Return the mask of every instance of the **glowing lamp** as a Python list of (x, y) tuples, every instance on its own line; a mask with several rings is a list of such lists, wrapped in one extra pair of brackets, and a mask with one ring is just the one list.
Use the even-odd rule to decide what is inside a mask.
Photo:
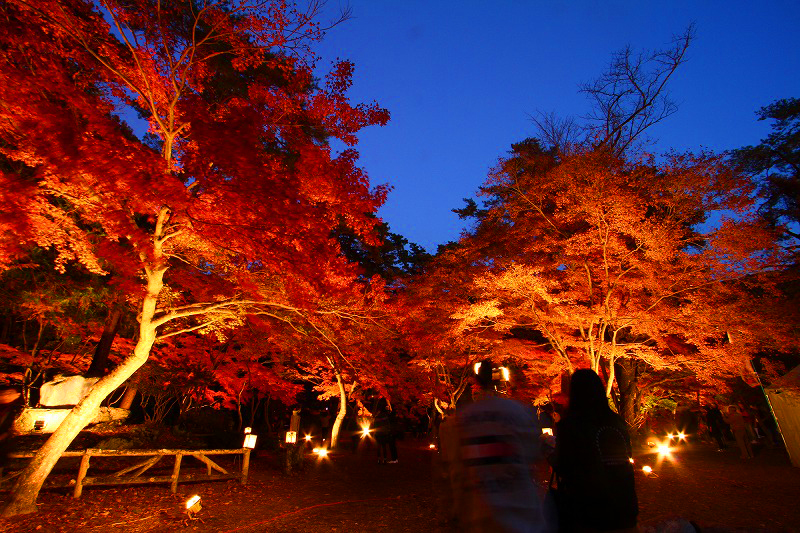
[(652, 473), (652, 469), (649, 465), (645, 465), (642, 469), (643, 472), (648, 475)]
[(501, 374), (504, 381), (508, 381), (510, 380), (510, 376), (509, 369), (505, 367), (500, 367)]
[(244, 434), (251, 434), (252, 430), (252, 428), (250, 427), (245, 427), (244, 430)]
[(436, 445), (432, 443), (430, 444), (429, 445), (429, 449), (436, 449)]
[(473, 367), (474, 371), (474, 373), (477, 375), (479, 373), (479, 369), (481, 364), (480, 362), (476, 362)]
[(310, 442), (312, 440), (312, 436), (309, 434), (308, 434), (304, 437), (306, 442)]
[(686, 438), (686, 434), (683, 432), (679, 432), (677, 436), (680, 440), (685, 440)]
[(256, 444), (257, 436), (258, 435), (252, 434), (247, 434), (246, 436), (245, 434), (245, 439), (243, 444), (243, 448), (245, 448), (254, 449)]
[(370, 432), (371, 431), (369, 426), (368, 425), (364, 425), (363, 427), (362, 425), (362, 432), (361, 430), (362, 436), (362, 438), (369, 436)]
[(287, 431), (285, 439), (285, 442), (291, 444), (295, 444), (297, 439), (297, 432), (293, 431)]
[(321, 458), (325, 458), (328, 454), (328, 450), (325, 448), (315, 448), (311, 451), (320, 457)]
[(201, 499), (199, 495), (193, 495), (190, 499), (186, 501), (186, 509), (190, 519), (194, 519), (194, 515), (202, 509), (200, 501)]
[(553, 428), (544, 427), (543, 429), (542, 427), (542, 434), (550, 436), (553, 436)]
[(629, 457), (629, 461), (631, 464), (635, 464), (633, 463), (635, 462), (633, 457), (631, 457), (630, 459)]
[(669, 455), (670, 451), (670, 448), (668, 444), (662, 444), (658, 445), (657, 450), (660, 455)]

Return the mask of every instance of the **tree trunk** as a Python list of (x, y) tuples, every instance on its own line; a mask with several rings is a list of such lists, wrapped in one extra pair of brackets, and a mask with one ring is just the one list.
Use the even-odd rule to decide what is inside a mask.
[(257, 393), (255, 389), (253, 391), (253, 398), (251, 401), (251, 406), (249, 424), (251, 428), (255, 426), (255, 420), (257, 411), (261, 402), (261, 398), (255, 399)]
[(101, 337), (96, 348), (89, 368), (86, 374), (87, 377), (101, 377), (105, 374), (109, 356), (112, 345), (117, 333), (121, 322), (122, 310), (120, 305), (114, 304), (110, 310), (106, 319)]
[(637, 362), (629, 359), (622, 358), (617, 360), (615, 367), (616, 369), (618, 390), (620, 395), (620, 414), (628, 425), (629, 430), (633, 431), (637, 413), (637, 405), (639, 396), (638, 391), (638, 375), (636, 371)]
[(269, 412), (271, 396), (271, 393), (268, 393), (264, 407), (264, 414), (265, 422), (268, 434), (272, 435), (273, 431), (272, 426), (270, 420)]
[(2, 515), (7, 517), (36, 511), (36, 499), (45, 480), (63, 453), (79, 433), (95, 416), (103, 400), (135, 373), (147, 360), (156, 337), (156, 328), (152, 323), (156, 308), (158, 296), (163, 286), (163, 275), (167, 268), (160, 267), (147, 270), (147, 294), (143, 297), (139, 339), (131, 355), (127, 358), (115, 369), (96, 383), (87, 396), (74, 407), (61, 424), (35, 455), (21, 473), (12, 490), (11, 498), (2, 511)]
[(127, 382), (127, 387), (123, 396), (120, 402), (119, 408), (121, 409), (130, 410), (138, 392), (138, 386), (141, 376), (141, 372), (136, 372)]
[(338, 385), (340, 393), (339, 409), (332, 428), (331, 441), (331, 448), (335, 448), (338, 442), (338, 435), (342, 424), (346, 414), (347, 404), (347, 396), (341, 374), (338, 370), (335, 370)]

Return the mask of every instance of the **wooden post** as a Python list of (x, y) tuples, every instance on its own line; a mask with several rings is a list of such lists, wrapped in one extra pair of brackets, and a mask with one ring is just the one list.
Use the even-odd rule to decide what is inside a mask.
[(175, 463), (171, 480), (171, 491), (173, 494), (176, 493), (177, 489), (180, 467), (182, 459), (182, 454), (177, 452), (176, 456)]
[(82, 492), (82, 484), (87, 472), (89, 467), (90, 457), (90, 450), (86, 449), (82, 457), (77, 477), (73, 495), (74, 498), (77, 499), (81, 496)]
[(243, 452), (243, 459), (242, 468), (241, 483), (246, 484), (248, 479), (249, 469), (249, 464), (251, 449), (247, 448)]

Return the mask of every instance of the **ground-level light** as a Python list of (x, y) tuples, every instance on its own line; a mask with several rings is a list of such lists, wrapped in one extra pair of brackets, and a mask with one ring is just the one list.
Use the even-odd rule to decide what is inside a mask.
[(314, 448), (312, 451), (313, 453), (318, 455), (321, 458), (327, 457), (328, 453), (328, 449), (326, 448)]
[(194, 515), (200, 511), (202, 507), (201, 506), (200, 499), (201, 499), (199, 495), (193, 495), (186, 503), (186, 509), (190, 519), (194, 519)]
[(642, 471), (646, 474), (651, 474), (652, 472), (652, 467), (648, 466), (650, 465), (645, 465), (642, 469)]
[(291, 444), (295, 444), (296, 442), (297, 437), (297, 433), (294, 431), (287, 431), (285, 439), (285, 442)]
[(432, 443), (430, 444), (429, 445), (429, 449), (436, 449), (436, 444)]
[(362, 436), (362, 438), (369, 436), (371, 430), (369, 426), (370, 425), (366, 425), (362, 426), (362, 432), (361, 430)]
[(547, 427), (543, 427), (542, 430), (542, 434), (550, 436), (553, 436), (553, 428)]
[(250, 427), (245, 427), (244, 430), (244, 434), (251, 434), (252, 432), (252, 428)]

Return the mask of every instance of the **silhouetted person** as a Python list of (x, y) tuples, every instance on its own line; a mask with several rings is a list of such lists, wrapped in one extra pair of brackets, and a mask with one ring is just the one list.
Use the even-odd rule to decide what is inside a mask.
[(567, 411), (557, 427), (556, 454), (556, 470), (558, 477), (558, 489), (564, 500), (563, 514), (571, 523), (561, 523), (558, 531), (636, 531), (638, 502), (635, 490), (634, 471), (631, 461), (632, 452), (629, 434), (625, 421), (610, 409), (605, 393), (605, 387), (597, 374), (589, 369), (579, 369), (573, 375), (570, 382), (570, 397)]
[(393, 411), (387, 407), (383, 407), (379, 412), (374, 421), (375, 437), (378, 447), (379, 462), (393, 464), (398, 462), (398, 457), (396, 443), (397, 430), (396, 419)]
[(476, 378), (481, 389), (480, 397), (457, 412), (451, 437), (441, 439), (444, 447), (449, 440), (457, 448), (443, 451), (447, 453), (453, 478), (460, 486), (454, 488), (459, 526), (458, 531), (496, 533), (527, 533), (543, 531), (543, 519), (538, 493), (531, 476), (530, 465), (538, 456), (538, 445), (541, 432), (535, 420), (534, 411), (513, 400), (495, 395), (492, 379), (491, 361), (482, 361)]
[(725, 422), (719, 409), (714, 402), (705, 406), (706, 416), (706, 423), (712, 436), (718, 445), (718, 451), (723, 451), (726, 447), (723, 436), (723, 426)]
[(744, 418), (736, 405), (730, 405), (724, 417), (729, 426), (740, 449), (740, 455), (742, 459), (749, 459), (754, 457), (747, 429), (747, 425)]

